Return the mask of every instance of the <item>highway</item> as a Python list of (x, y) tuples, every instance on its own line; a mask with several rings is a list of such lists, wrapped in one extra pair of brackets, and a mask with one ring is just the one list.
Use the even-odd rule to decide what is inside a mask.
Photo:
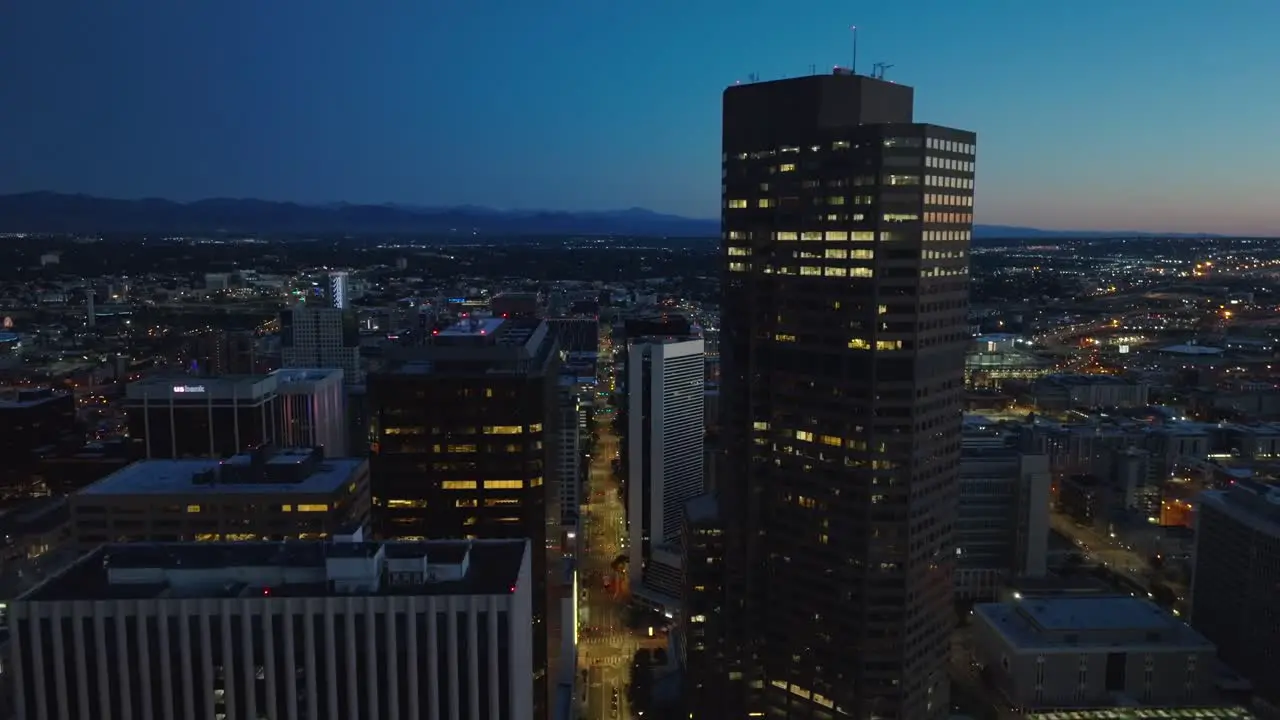
[[(626, 524), (619, 483), (613, 475), (611, 463), (618, 453), (618, 439), (611, 426), (614, 415), (608, 411), (606, 398), (596, 396), (593, 429), (599, 439), (592, 452), (582, 519), (583, 536), (580, 547), (580, 593), (585, 594), (579, 636), (580, 667), (587, 669), (588, 683), (579, 693), (586, 700), (585, 717), (594, 720), (617, 720), (630, 717), (626, 689), (632, 657), (641, 645), (640, 638), (628, 629), (625, 570), (620, 574), (611, 569), (612, 562), (625, 551)], [(609, 355), (607, 338), (601, 338), (601, 364), (606, 366)], [(602, 389), (608, 389), (610, 368), (606, 368)], [(605, 587), (605, 578), (611, 578), (609, 589)]]

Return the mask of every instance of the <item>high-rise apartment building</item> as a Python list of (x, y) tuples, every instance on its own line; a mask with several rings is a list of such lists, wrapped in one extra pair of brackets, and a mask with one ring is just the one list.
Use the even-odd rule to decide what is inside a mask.
[(9, 604), (8, 674), (15, 692), (16, 717), (32, 720), (216, 720), (262, 718), (329, 720), (451, 718), (534, 719), (533, 675), (531, 547), (526, 540), (368, 543), (358, 533), (332, 542), (123, 544), (103, 546)]
[(952, 584), (965, 348), (968, 342), (968, 253), (972, 222), (975, 134), (913, 121), (913, 88), (837, 69), (833, 74), (731, 86), (723, 95), (723, 288), (720, 345), (724, 457), (717, 482), (728, 536), (726, 596), (744, 601), (726, 609), (730, 645), (745, 664), (744, 686), (760, 711), (779, 717), (936, 718), (949, 714), (947, 663), (953, 621)]
[(341, 368), (348, 384), (358, 384), (363, 376), (360, 365), (359, 331), (354, 315), (338, 307), (318, 305), (301, 305), (281, 312), (280, 317), (282, 345), (281, 349), (282, 363), (285, 368)]
[(627, 396), (628, 490), (627, 519), (633, 596), (660, 608), (678, 608), (682, 591), (680, 542), (685, 504), (705, 491), (704, 464), (704, 360), (702, 339), (652, 338), (637, 340), (628, 347), (626, 392)]
[(548, 628), (548, 553), (548, 529), (559, 525), (555, 472), (556, 424), (559, 352), (545, 322), (529, 318), (470, 319), (435, 333), (427, 346), (403, 349), (386, 357), (386, 369), (369, 377), (369, 397), (374, 438), (370, 462), (377, 531), (382, 538), (529, 538), (536, 550), (533, 559), (536, 685), (539, 707), (546, 707), (547, 633), (558, 636), (558, 628)]

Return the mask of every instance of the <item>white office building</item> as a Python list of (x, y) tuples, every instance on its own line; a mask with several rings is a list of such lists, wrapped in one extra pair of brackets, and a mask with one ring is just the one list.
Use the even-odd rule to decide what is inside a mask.
[(704, 344), (702, 339), (652, 338), (635, 341), (628, 349), (626, 386), (628, 415), (628, 525), (633, 594), (655, 606), (676, 606), (682, 590), (680, 537), (685, 503), (704, 493)]
[(353, 316), (340, 308), (302, 305), (282, 312), (280, 318), (282, 342), (282, 363), (285, 368), (336, 368), (342, 370), (347, 384), (359, 384), (363, 377), (360, 366), (358, 327)]
[(104, 545), (8, 605), (11, 634), (9, 653), (16, 717), (37, 720), (225, 720), (233, 718), (430, 720), (533, 719), (533, 639), (531, 558), (528, 540), (392, 542), (366, 542), (357, 534), (333, 542), (132, 544)]
[(341, 310), (347, 310), (350, 306), (350, 291), (349, 274), (345, 271), (331, 271), (328, 276), (328, 297), (331, 307)]

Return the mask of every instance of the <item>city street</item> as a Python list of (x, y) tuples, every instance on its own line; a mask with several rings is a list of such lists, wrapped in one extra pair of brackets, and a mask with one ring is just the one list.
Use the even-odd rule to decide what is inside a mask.
[[(612, 462), (618, 452), (618, 439), (610, 427), (614, 416), (609, 410), (606, 398), (597, 396), (595, 400), (593, 432), (599, 437), (591, 457), (583, 511), (579, 587), (582, 595), (579, 639), (580, 667), (587, 670), (588, 683), (579, 692), (586, 700), (585, 717), (595, 720), (616, 720), (630, 717), (626, 695), (631, 660), (641, 644), (640, 638), (627, 627), (627, 601), (625, 568), (619, 573), (611, 567), (614, 560), (626, 551), (625, 511), (619, 493), (619, 484), (612, 472)], [(601, 364), (605, 367), (610, 356), (607, 339), (602, 338)], [(600, 386), (603, 391), (609, 388), (607, 371)]]

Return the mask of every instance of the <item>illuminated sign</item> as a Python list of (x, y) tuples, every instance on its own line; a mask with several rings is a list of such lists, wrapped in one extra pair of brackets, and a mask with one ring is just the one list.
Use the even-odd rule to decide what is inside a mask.
[(203, 393), (207, 391), (204, 385), (178, 385), (172, 387), (172, 392), (176, 394), (191, 393)]

